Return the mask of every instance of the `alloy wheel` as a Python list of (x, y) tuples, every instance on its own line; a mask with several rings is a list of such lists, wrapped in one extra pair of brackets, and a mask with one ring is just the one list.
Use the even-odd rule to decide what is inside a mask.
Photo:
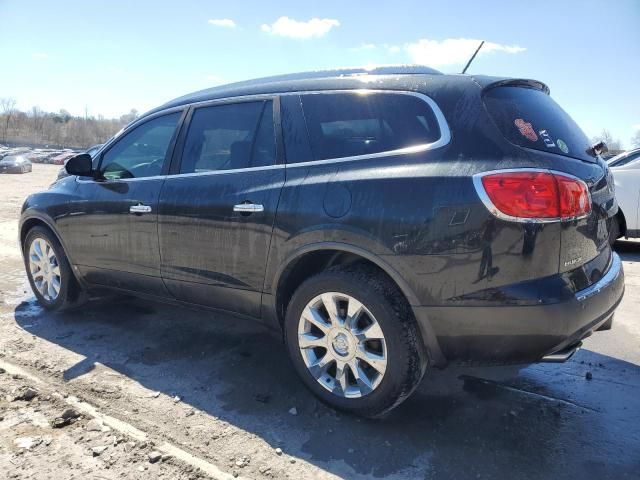
[(37, 290), (44, 299), (49, 302), (54, 302), (57, 298), (60, 292), (61, 284), (61, 276), (59, 263), (53, 248), (47, 240), (38, 237), (34, 239), (29, 248), (29, 267), (31, 276), (34, 284)]
[(304, 308), (298, 326), (298, 346), (304, 362), (309, 372), (323, 387), (339, 397), (359, 398), (368, 394), (376, 389), (384, 376), (387, 366), (387, 347), (382, 329), (375, 317), (361, 302), (349, 295), (336, 292), (326, 292), (312, 299)]

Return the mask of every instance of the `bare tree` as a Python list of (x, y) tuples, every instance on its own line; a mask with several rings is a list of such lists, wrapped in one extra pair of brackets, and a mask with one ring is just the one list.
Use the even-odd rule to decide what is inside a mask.
[(3, 143), (6, 142), (8, 130), (16, 110), (15, 111), (16, 102), (15, 98), (9, 97), (0, 98), (0, 108), (2, 112), (3, 118), (2, 126), (3, 130), (3, 134), (2, 139)]
[(630, 142), (633, 147), (640, 148), (640, 129), (638, 129), (632, 137)]
[(129, 113), (121, 116), (119, 120), (125, 124), (128, 124), (135, 120), (139, 115), (138, 111), (135, 109), (131, 109)]
[(74, 116), (64, 109), (57, 112), (45, 112), (35, 105), (29, 112), (22, 112), (15, 108), (16, 101), (12, 99), (0, 99), (0, 142), (10, 141), (17, 144), (32, 145), (71, 146), (69, 147), (86, 148), (96, 144), (103, 143), (137, 115), (137, 111), (133, 110), (125, 115), (123, 119), (106, 119), (102, 116), (94, 117), (89, 114), (88, 108), (86, 108), (83, 116)]
[(601, 141), (605, 142), (607, 146), (610, 151), (615, 151), (622, 150), (622, 142), (618, 139), (614, 139), (610, 131), (606, 128), (602, 130), (599, 136), (592, 137), (592, 142), (595, 143)]
[(41, 141), (43, 137), (45, 120), (46, 120), (45, 112), (37, 106), (33, 106), (30, 115), (34, 141), (37, 142)]

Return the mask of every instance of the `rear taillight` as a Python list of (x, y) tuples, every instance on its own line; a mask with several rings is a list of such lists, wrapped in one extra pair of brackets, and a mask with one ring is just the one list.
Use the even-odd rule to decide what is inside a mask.
[(519, 170), (480, 174), (474, 177), (474, 183), (479, 194), (486, 205), (493, 214), (504, 219), (516, 221), (563, 221), (585, 217), (591, 211), (591, 200), (587, 185), (581, 180), (561, 173), (544, 170), (524, 170)]

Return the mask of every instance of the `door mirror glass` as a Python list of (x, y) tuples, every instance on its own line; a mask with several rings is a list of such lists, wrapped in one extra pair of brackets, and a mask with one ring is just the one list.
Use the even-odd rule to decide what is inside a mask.
[(65, 169), (69, 175), (86, 176), (91, 176), (92, 172), (92, 157), (86, 153), (82, 153), (71, 158), (66, 162)]

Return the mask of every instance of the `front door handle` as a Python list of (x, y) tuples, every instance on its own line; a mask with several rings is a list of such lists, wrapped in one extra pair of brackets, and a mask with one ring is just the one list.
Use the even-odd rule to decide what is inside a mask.
[(246, 213), (246, 214), (262, 212), (264, 211), (264, 206), (260, 204), (247, 203), (238, 204), (234, 205), (233, 210), (235, 212)]
[(135, 214), (137, 214), (150, 213), (153, 209), (149, 206), (139, 203), (139, 204), (131, 206), (130, 207), (129, 212)]

